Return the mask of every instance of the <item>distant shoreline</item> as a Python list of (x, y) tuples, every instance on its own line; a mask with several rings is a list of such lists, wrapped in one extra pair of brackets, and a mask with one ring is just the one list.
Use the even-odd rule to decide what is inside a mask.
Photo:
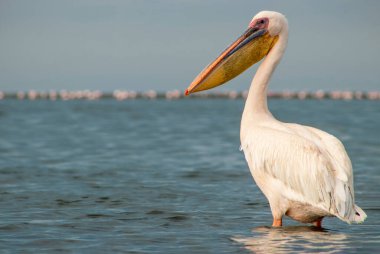
[[(139, 92), (123, 90), (116, 90), (112, 92), (103, 92), (99, 90), (90, 90), (70, 91), (66, 90), (41, 92), (34, 90), (28, 90), (30, 91), (8, 92), (0, 91), (0, 100), (8, 99), (23, 100), (64, 100), (90, 100), (109, 99), (120, 100), (147, 99), (166, 99), (170, 100), (181, 99), (203, 99), (208, 98), (213, 99), (217, 98), (236, 99), (245, 99), (248, 93), (247, 91), (239, 92), (235, 91), (219, 92), (211, 92), (195, 93), (190, 96), (186, 96), (178, 90), (163, 92), (158, 92), (151, 90), (143, 92)], [(301, 91), (296, 92), (292, 91), (282, 91), (278, 92), (270, 91), (268, 93), (268, 98), (279, 99), (297, 99), (301, 100), (305, 99), (324, 100), (322, 99), (333, 100), (380, 100), (380, 91), (324, 91), (320, 90), (315, 92)]]

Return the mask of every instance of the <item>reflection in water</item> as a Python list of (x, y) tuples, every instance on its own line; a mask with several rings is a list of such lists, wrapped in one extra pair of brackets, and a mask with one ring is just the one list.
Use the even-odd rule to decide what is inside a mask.
[(257, 227), (252, 230), (253, 236), (249, 237), (235, 237), (231, 240), (244, 244), (245, 248), (255, 253), (285, 253), (294, 252), (298, 250), (304, 253), (316, 252), (321, 253), (334, 253), (343, 252), (348, 249), (348, 240), (346, 234), (331, 231), (324, 229), (319, 229), (314, 227), (302, 226), (291, 226), (280, 228), (262, 227)]

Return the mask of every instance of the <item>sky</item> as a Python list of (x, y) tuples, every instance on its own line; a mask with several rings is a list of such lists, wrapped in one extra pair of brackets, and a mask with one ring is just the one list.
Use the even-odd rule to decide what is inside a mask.
[[(143, 91), (153, 89), (158, 91), (185, 90), (198, 73), (240, 35), (244, 32), (253, 16), (261, 10), (271, 10), (283, 13), (288, 19), (290, 32), (287, 51), (272, 79), (269, 90), (380, 90), (380, 0), (347, 0), (333, 1), (291, 0), (287, 1), (279, 0), (139, 0), (0, 0), (0, 90), (7, 91), (29, 90), (94, 89), (109, 91), (116, 89)], [(248, 88), (257, 65), (219, 89), (226, 90), (244, 90)]]

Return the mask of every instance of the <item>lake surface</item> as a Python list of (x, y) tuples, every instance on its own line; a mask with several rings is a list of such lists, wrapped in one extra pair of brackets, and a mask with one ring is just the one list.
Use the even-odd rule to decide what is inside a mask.
[(285, 219), (282, 229), (270, 228), (272, 219), (268, 203), (253, 181), (239, 146), (239, 124), (244, 101), (223, 99), (143, 100), (120, 101), (110, 100), (88, 101), (21, 101), (9, 99), (0, 101), (0, 253), (252, 253), (311, 253), (376, 253), (380, 248), (380, 101), (286, 100), (269, 100), (270, 108), (275, 116), (284, 121), (311, 125), (327, 131), (341, 139), (345, 145), (354, 165), (356, 203), (366, 211), (368, 218), (363, 224), (350, 226), (335, 218), (324, 219), (324, 229), (320, 230)]

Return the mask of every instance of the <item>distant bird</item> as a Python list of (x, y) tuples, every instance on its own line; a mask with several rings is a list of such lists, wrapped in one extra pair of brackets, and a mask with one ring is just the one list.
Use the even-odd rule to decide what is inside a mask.
[(351, 162), (341, 142), (335, 137), (325, 132), (315, 128), (291, 123), (283, 123), (274, 118), (268, 109), (267, 102), (267, 87), (270, 79), (276, 67), (280, 61), (286, 49), (288, 37), (288, 21), (281, 13), (266, 11), (262, 11), (255, 16), (250, 23), (247, 30), (234, 42), (214, 61), (203, 70), (190, 85), (186, 91), (186, 95), (218, 86), (234, 78), (245, 70), (265, 57), (252, 81), (246, 101), (242, 118), (240, 135), (242, 148), (251, 172), (255, 181), (268, 200), (272, 211), (274, 227), (282, 226), (282, 217), (286, 215), (297, 221), (304, 223), (312, 223), (317, 227), (321, 227), (323, 218), (327, 216), (335, 216), (348, 223), (354, 222), (359, 223), (363, 222), (367, 217), (364, 211), (355, 204), (352, 168)]

